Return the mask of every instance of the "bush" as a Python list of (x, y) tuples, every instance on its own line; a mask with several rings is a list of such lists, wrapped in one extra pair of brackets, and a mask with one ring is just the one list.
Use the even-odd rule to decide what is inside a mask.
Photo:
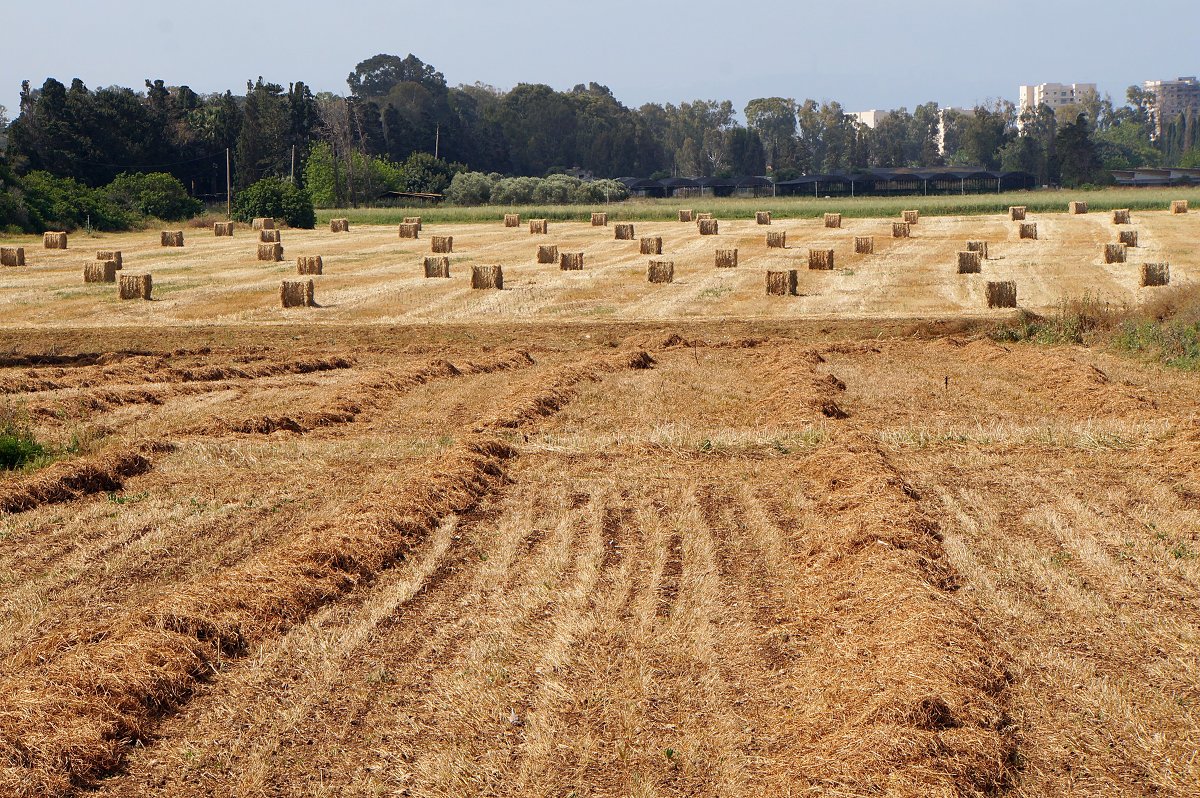
[(58, 229), (70, 232), (89, 224), (94, 228), (102, 230), (125, 230), (133, 226), (133, 217), (110, 200), (103, 189), (92, 189), (70, 178), (60, 178), (45, 172), (35, 171), (22, 178), (26, 205), (32, 218), (36, 219), (43, 228)]
[(518, 177), (516, 178), (506, 178), (499, 181), (492, 188), (491, 200), (492, 204), (505, 205), (528, 204), (533, 202), (534, 193), (540, 181), (539, 179), (530, 177)]
[(462, 172), (455, 175), (446, 193), (447, 201), (457, 205), (481, 205), (486, 204), (490, 201), (494, 181), (487, 175), (477, 172)]
[(627, 187), (618, 181), (606, 179), (587, 182), (583, 182), (577, 187), (572, 196), (572, 202), (579, 204), (598, 204), (610, 201), (615, 202), (626, 200), (630, 195)]
[(128, 213), (170, 221), (188, 220), (203, 210), (203, 203), (189, 196), (183, 184), (171, 174), (160, 173), (121, 173), (104, 190), (109, 199)]
[(258, 217), (281, 218), (289, 227), (310, 229), (315, 226), (316, 217), (311, 197), (308, 192), (283, 179), (270, 177), (258, 181), (236, 195), (233, 204), (233, 216), (235, 220), (247, 223)]
[(9, 413), (7, 418), (0, 422), (0, 469), (11, 470), (20, 468), (47, 455), (45, 448), (37, 442), (31, 431)]
[(533, 192), (533, 202), (540, 204), (551, 204), (558, 205), (571, 203), (574, 191), (581, 185), (580, 179), (560, 174), (561, 175), (552, 175), (539, 181)]

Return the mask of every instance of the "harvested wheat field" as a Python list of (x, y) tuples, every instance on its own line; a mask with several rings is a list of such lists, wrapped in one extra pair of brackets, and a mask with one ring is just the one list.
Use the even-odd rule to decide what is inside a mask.
[[(427, 244), (355, 224), (349, 233), (283, 231), (289, 257), (322, 254), (316, 308), (278, 309), (278, 284), (295, 266), (256, 263), (252, 247), (212, 236), (171, 252), (133, 235), (104, 237), (132, 269), (154, 273), (155, 300), (122, 304), (77, 282), (77, 263), (39, 249), (24, 272), (0, 275), (6, 330), (0, 358), (0, 403), (60, 456), (42, 468), (0, 472), (0, 788), (2, 796), (916, 796), (1195, 796), (1200, 780), (1200, 430), (1197, 376), (1097, 347), (1002, 344), (983, 334), (1014, 311), (985, 311), (979, 275), (957, 275), (955, 254), (968, 239), (990, 241), (983, 280), (1016, 279), (1021, 303), (1047, 307), (1086, 288), (1132, 303), (1142, 290), (1136, 264), (1101, 264), (1107, 218), (1041, 216), (1042, 239), (1020, 242), (1008, 221), (923, 217), (910, 240), (888, 238), (885, 221), (844, 220), (842, 230), (775, 217), (790, 246), (768, 254), (754, 223), (725, 222), (701, 245), (693, 225), (637, 224), (675, 263), (675, 283), (650, 286), (637, 242), (614, 241), (585, 224), (550, 227), (559, 248), (588, 253), (583, 272), (536, 264), (537, 245), (522, 228), (458, 226), (449, 280), (423, 278)], [(1198, 265), (1192, 216), (1136, 213), (1133, 222), (1176, 281), (1192, 280)], [(835, 248), (842, 272), (800, 272), (802, 297), (765, 297), (762, 270), (807, 261), (808, 248)], [(503, 265), (505, 290), (471, 293), (469, 265)], [(713, 268), (713, 243), (740, 252), (737, 268)], [(875, 235), (877, 256), (854, 256), (854, 236)]]

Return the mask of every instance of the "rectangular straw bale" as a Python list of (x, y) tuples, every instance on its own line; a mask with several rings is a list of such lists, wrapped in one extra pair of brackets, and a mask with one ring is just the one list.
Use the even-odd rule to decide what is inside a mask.
[(816, 270), (834, 270), (834, 249), (809, 249), (809, 269)]
[(705, 220), (709, 220), (713, 219), (713, 213), (699, 213), (695, 215), (695, 219), (697, 222)]
[(431, 237), (431, 251), (435, 254), (448, 254), (453, 252), (453, 236), (438, 236), (436, 235)]
[(565, 271), (568, 270), (583, 270), (584, 266), (584, 252), (576, 252), (574, 253), (562, 253), (560, 257), (560, 269)]
[(906, 222), (892, 222), (892, 238), (909, 238), (911, 235), (911, 231), (910, 224)]
[(766, 271), (766, 295), (789, 296), (794, 296), (798, 294), (798, 271), (794, 270), (772, 271)]
[(219, 237), (233, 237), (234, 225), (232, 222), (216, 222), (214, 225), (214, 236)]
[(604, 226), (608, 226), (608, 220), (607, 213), (599, 212), (593, 212), (591, 215), (591, 224), (593, 227)]
[(866, 237), (855, 237), (855, 254), (873, 254), (874, 250), (874, 241), (873, 237), (868, 236)]
[(275, 223), (273, 218), (259, 217), (261, 218), (254, 218), (252, 224), (252, 229), (259, 230), (269, 230), (275, 228)]
[(957, 270), (959, 274), (965, 274), (980, 273), (982, 264), (981, 253), (976, 251), (959, 251), (957, 254)]
[(135, 299), (150, 300), (152, 292), (152, 276), (148, 274), (121, 274), (119, 284), (119, 298), (123, 300)]
[(115, 262), (110, 260), (96, 261), (85, 264), (83, 276), (85, 283), (112, 283), (116, 281), (117, 268)]
[(689, 209), (690, 210), (678, 210), (678, 222), (687, 222), (689, 223), (694, 221), (694, 211)]
[(504, 214), (504, 226), (507, 228), (516, 228), (520, 227), (520, 214)]
[(401, 239), (419, 239), (419, 226), (414, 223), (402, 223), (398, 225), (398, 237)]
[(0, 247), (0, 266), (15, 267), (20, 267), (25, 265), (25, 253), (23, 247)]
[(338, 218), (336, 219), (331, 219), (330, 224), (330, 232), (338, 233), (339, 232), (349, 232), (349, 223), (347, 218)]
[(1009, 211), (1010, 221), (1025, 221), (1027, 210), (1027, 206), (1010, 206)]
[(418, 231), (423, 230), (422, 218), (419, 216), (412, 217), (403, 217), (403, 223), (408, 224), (412, 224), (416, 225)]
[(117, 270), (121, 270), (123, 265), (122, 252), (115, 250), (101, 250), (96, 252), (96, 261), (103, 261), (110, 260), (115, 262)]
[(323, 274), (323, 258), (319, 256), (302, 256), (297, 258), (297, 274), (302, 275), (319, 275)]
[(771, 212), (759, 211), (755, 215), (757, 225), (770, 225), (772, 221)]
[(162, 231), (160, 237), (161, 247), (184, 247), (183, 231)]
[(842, 213), (824, 213), (824, 226), (827, 228), (840, 228), (842, 220)]
[(279, 230), (271, 229), (259, 230), (259, 243), (279, 243), (281, 240), (281, 235)]
[(919, 210), (904, 210), (902, 214), (903, 223), (904, 222), (911, 225), (919, 223)]
[(779, 231), (777, 232), (768, 232), (766, 235), (766, 243), (768, 248), (786, 248), (786, 231)]
[(1073, 201), (1068, 203), (1068, 213), (1075, 215), (1079, 215), (1088, 213), (1088, 206), (1086, 202), (1078, 201)]
[(979, 253), (982, 260), (988, 260), (988, 242), (981, 240), (970, 240), (966, 242), (966, 250), (969, 252), (974, 252)]
[(554, 264), (558, 259), (558, 249), (557, 245), (539, 245), (537, 249), (537, 263), (542, 264)]
[(529, 221), (529, 230), (530, 234), (548, 234), (548, 223), (546, 219), (535, 219)]
[(644, 237), (640, 239), (640, 254), (647, 255), (658, 255), (662, 254), (662, 237)]
[(648, 268), (647, 274), (649, 283), (672, 283), (674, 276), (674, 265), (673, 261), (650, 260)]
[(715, 268), (734, 268), (738, 266), (738, 249), (727, 249), (725, 250), (716, 250), (715, 257)]
[(259, 261), (272, 262), (280, 262), (283, 258), (283, 249), (280, 243), (259, 243), (257, 253), (257, 258)]
[(314, 281), (285, 280), (281, 281), (280, 295), (282, 308), (303, 307), (310, 307), (315, 305), (315, 296)]
[(1189, 205), (1188, 204), (1188, 200), (1172, 200), (1170, 207), (1171, 214), (1184, 214), (1188, 212)]
[(1112, 212), (1112, 223), (1116, 225), (1126, 225), (1131, 224), (1131, 215), (1129, 209), (1114, 209)]
[(1125, 230), (1119, 231), (1118, 238), (1119, 242), (1129, 247), (1138, 247), (1138, 230)]
[(449, 258), (444, 256), (436, 257), (428, 256), (424, 258), (424, 274), (425, 278), (450, 278), (450, 262)]
[(1168, 263), (1143, 263), (1141, 267), (1140, 286), (1146, 287), (1167, 286), (1170, 281), (1170, 268)]
[(718, 226), (718, 221), (710, 218), (711, 219), (699, 219), (698, 224), (699, 234), (703, 236), (710, 235), (716, 235), (719, 233)]
[(499, 290), (503, 288), (503, 282), (502, 267), (499, 265), (487, 265), (485, 266), (477, 265), (472, 267), (472, 289), (495, 289)]
[(1015, 281), (1001, 281), (995, 282), (989, 281), (986, 285), (986, 299), (988, 308), (1017, 308), (1017, 290)]
[(1106, 264), (1119, 263), (1125, 263), (1127, 259), (1127, 248), (1125, 244), (1119, 243), (1110, 243), (1104, 245), (1103, 257)]
[(633, 240), (635, 232), (635, 228), (633, 224), (622, 223), (614, 225), (614, 240)]
[(1019, 229), (1019, 239), (1025, 239), (1038, 240), (1038, 235), (1037, 226), (1036, 222), (1025, 222), (1020, 224)]
[(68, 248), (67, 232), (45, 232), (43, 236), (44, 249), (62, 249), (64, 250)]

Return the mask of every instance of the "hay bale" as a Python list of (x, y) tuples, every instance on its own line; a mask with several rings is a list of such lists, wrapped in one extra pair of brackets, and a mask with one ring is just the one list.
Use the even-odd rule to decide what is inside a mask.
[(824, 226), (827, 228), (841, 228), (842, 214), (838, 213), (824, 213)]
[(1106, 264), (1119, 263), (1125, 263), (1127, 259), (1127, 248), (1125, 244), (1119, 243), (1110, 243), (1104, 245), (1103, 257)]
[(1188, 212), (1189, 205), (1188, 204), (1188, 200), (1175, 200), (1171, 202), (1170, 209), (1172, 214), (1184, 214)]
[(892, 222), (892, 238), (909, 238), (911, 234), (910, 224), (906, 222)]
[(538, 264), (552, 264), (558, 261), (558, 249), (557, 245), (539, 245), (537, 249), (537, 255), (536, 259)]
[(640, 254), (647, 255), (658, 255), (662, 254), (662, 237), (644, 237), (640, 239)]
[(23, 247), (0, 247), (0, 266), (15, 267), (20, 267), (25, 265), (25, 255)]
[(1037, 240), (1038, 238), (1037, 224), (1034, 222), (1026, 222), (1019, 225), (1019, 238), (1024, 239)]
[(297, 258), (297, 274), (302, 275), (319, 275), (323, 274), (323, 258), (319, 256), (302, 256)]
[(504, 226), (507, 228), (516, 228), (520, 227), (520, 214), (504, 214)]
[(715, 259), (715, 264), (716, 268), (734, 268), (738, 266), (738, 249), (728, 249), (726, 250), (716, 250)]
[(1119, 242), (1129, 247), (1138, 247), (1138, 230), (1125, 230), (1123, 231), (1119, 231), (1118, 238)]
[(798, 294), (798, 273), (795, 269), (780, 271), (766, 271), (766, 295), (787, 296), (794, 296)]
[(647, 274), (649, 283), (672, 283), (674, 276), (674, 265), (673, 261), (650, 260), (648, 268)]
[(635, 236), (635, 228), (633, 224), (623, 223), (614, 225), (614, 240), (633, 240)]
[(493, 289), (502, 290), (503, 286), (502, 266), (498, 265), (493, 265), (481, 266), (477, 265), (472, 267), (472, 289)]
[(83, 275), (84, 283), (112, 283), (116, 281), (117, 267), (115, 261), (110, 260), (98, 261), (85, 264)]
[(184, 247), (183, 231), (161, 231), (160, 242), (162, 247)]
[(568, 270), (583, 270), (584, 266), (584, 253), (580, 252), (574, 253), (562, 253), (560, 257), (560, 269), (565, 271)]
[(64, 250), (68, 248), (66, 232), (45, 232), (43, 236), (44, 249), (62, 249)]
[(273, 218), (254, 218), (252, 222), (252, 229), (259, 230), (270, 230), (275, 228), (275, 222)]
[(398, 237), (401, 239), (419, 239), (419, 225), (412, 223), (402, 223), (398, 225)]
[(855, 237), (854, 241), (855, 251), (856, 254), (873, 254), (874, 250), (873, 237), (868, 236), (866, 237)]
[(1131, 217), (1129, 209), (1114, 209), (1112, 212), (1112, 223), (1116, 225), (1126, 225), (1131, 224)]
[(453, 252), (453, 236), (435, 236), (431, 237), (431, 251), (436, 254), (448, 254)]
[(699, 219), (698, 224), (699, 234), (703, 236), (712, 235), (717, 235), (719, 231), (718, 228), (718, 221), (710, 218), (708, 219)]
[(424, 257), (424, 274), (425, 278), (450, 278), (450, 261), (448, 257), (442, 256), (440, 257)]
[(283, 280), (281, 283), (280, 294), (282, 308), (303, 307), (311, 307), (315, 305), (314, 281)]
[(403, 217), (403, 223), (408, 224), (412, 224), (416, 225), (418, 231), (423, 229), (422, 219), (419, 215), (415, 217)]
[(347, 218), (339, 218), (337, 219), (331, 219), (330, 224), (330, 232), (336, 233), (343, 232), (349, 232), (349, 223)]
[(705, 220), (713, 220), (713, 213), (699, 213), (695, 215), (695, 219), (697, 222)]
[(593, 227), (604, 226), (608, 226), (608, 220), (607, 213), (599, 212), (593, 212), (591, 215), (591, 224)]
[(966, 250), (969, 252), (974, 252), (979, 253), (982, 260), (988, 260), (988, 242), (980, 240), (970, 240), (966, 242)]
[(148, 274), (121, 274), (119, 284), (119, 299), (124, 300), (135, 299), (150, 300), (152, 292), (152, 276)]
[(759, 225), (770, 225), (772, 220), (770, 212), (758, 211), (755, 215), (756, 223)]
[(273, 230), (259, 230), (259, 243), (279, 243), (281, 240), (280, 231), (272, 229)]
[(123, 268), (122, 251), (108, 250), (101, 250), (96, 253), (96, 260), (101, 261), (110, 260), (115, 262), (117, 271)]
[(809, 270), (834, 270), (834, 249), (809, 249)]
[(694, 214), (693, 210), (678, 210), (678, 222), (685, 222), (689, 223), (694, 221)]
[(786, 231), (779, 231), (777, 232), (768, 232), (766, 235), (766, 243), (768, 248), (786, 248)]
[(1170, 268), (1168, 263), (1143, 263), (1141, 266), (1141, 272), (1140, 285), (1143, 287), (1150, 287), (1165, 286), (1169, 284), (1170, 280)]
[(957, 254), (957, 269), (959, 274), (964, 274), (981, 273), (982, 260), (981, 253), (976, 251), (959, 251)]
[(280, 262), (283, 258), (283, 249), (281, 244), (277, 243), (261, 243), (258, 245), (257, 256), (258, 261), (273, 262)]
[(1088, 213), (1088, 206), (1086, 202), (1076, 201), (1068, 203), (1068, 213), (1075, 215), (1079, 215)]
[(548, 223), (546, 219), (537, 219), (529, 221), (529, 230), (530, 234), (548, 234)]
[(1017, 290), (1015, 281), (1001, 281), (995, 282), (989, 281), (986, 285), (986, 299), (988, 308), (1017, 308)]
[(234, 223), (230, 222), (216, 222), (214, 225), (214, 236), (219, 237), (232, 237), (234, 230)]
[(919, 223), (919, 210), (904, 210), (902, 213), (902, 221), (911, 225)]
[(1010, 206), (1009, 211), (1010, 221), (1025, 221), (1027, 210), (1027, 206)]

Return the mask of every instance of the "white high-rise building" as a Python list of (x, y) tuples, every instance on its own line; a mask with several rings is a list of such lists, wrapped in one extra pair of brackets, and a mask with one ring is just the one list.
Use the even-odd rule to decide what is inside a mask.
[(892, 111), (876, 110), (870, 110), (861, 112), (854, 112), (850, 114), (856, 121), (873, 130), (882, 120), (891, 115)]
[(1161, 80), (1145, 81), (1142, 88), (1153, 97), (1151, 110), (1156, 136), (1161, 137), (1164, 133), (1167, 126), (1181, 113), (1200, 110), (1200, 82), (1194, 77), (1180, 77), (1174, 80)]
[(1020, 85), (1020, 97), (1018, 105), (1018, 113), (1022, 113), (1028, 110), (1035, 109), (1041, 105), (1045, 105), (1056, 111), (1060, 108), (1080, 102), (1085, 95), (1096, 92), (1096, 83), (1075, 83), (1071, 84), (1051, 83), (1045, 83), (1036, 85)]

